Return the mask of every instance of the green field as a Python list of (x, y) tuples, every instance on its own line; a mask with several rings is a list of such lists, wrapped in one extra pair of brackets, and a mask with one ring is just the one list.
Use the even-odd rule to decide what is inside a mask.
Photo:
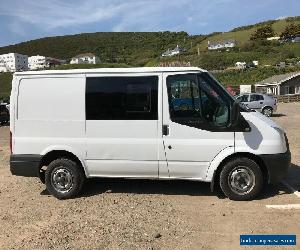
[[(210, 70), (224, 70), (216, 75), (224, 85), (229, 85), (236, 86), (240, 84), (251, 84), (262, 80), (272, 75), (284, 73), (292, 71), (299, 71), (299, 67), (288, 67), (284, 69), (279, 69), (274, 66), (279, 62), (294, 63), (300, 61), (300, 43), (288, 43), (270, 42), (265, 40), (260, 40), (250, 41), (250, 36), (259, 28), (270, 24), (276, 36), (279, 36), (289, 24), (300, 24), (300, 16), (279, 20), (271, 20), (256, 24), (236, 28), (228, 32), (218, 32), (207, 35), (189, 35), (185, 32), (101, 32), (43, 38), (25, 42), (10, 46), (0, 47), (0, 54), (14, 52), (30, 55), (35, 55), (39, 54), (68, 60), (75, 55), (82, 53), (90, 52), (99, 56), (102, 63), (97, 65), (62, 65), (55, 68), (56, 69), (93, 68), (112, 67), (153, 66), (158, 66), (162, 63), (175, 62), (189, 62), (191, 65)], [(235, 39), (238, 45), (229, 51), (208, 51), (207, 46), (207, 41), (216, 41), (226, 39)], [(12, 75), (11, 73), (0, 73), (0, 99), (7, 98), (10, 92)], [(259, 60), (259, 68), (243, 71), (227, 70), (234, 67), (236, 61), (242, 61), (248, 63), (254, 60)], [(186, 50), (184, 54), (166, 58), (159, 57), (165, 50), (174, 48), (177, 44)], [(200, 54), (197, 53), (199, 48)]]

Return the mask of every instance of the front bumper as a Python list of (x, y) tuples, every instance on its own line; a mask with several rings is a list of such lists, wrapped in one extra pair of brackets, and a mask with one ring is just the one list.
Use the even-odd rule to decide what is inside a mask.
[(290, 166), (291, 160), (291, 154), (289, 148), (285, 153), (263, 155), (260, 155), (260, 156), (266, 166), (268, 170), (268, 182), (273, 184), (278, 182), (287, 176), (288, 170)]
[(11, 155), (10, 158), (10, 170), (13, 175), (29, 177), (38, 177), (39, 175), (39, 169), (40, 165), (41, 157), (40, 155), (26, 154), (18, 154), (16, 155)]

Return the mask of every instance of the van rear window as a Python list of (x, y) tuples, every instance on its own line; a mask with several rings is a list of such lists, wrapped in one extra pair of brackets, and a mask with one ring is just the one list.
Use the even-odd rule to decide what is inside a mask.
[(89, 120), (158, 120), (158, 76), (144, 76), (142, 77), (88, 77), (86, 80), (86, 119)]

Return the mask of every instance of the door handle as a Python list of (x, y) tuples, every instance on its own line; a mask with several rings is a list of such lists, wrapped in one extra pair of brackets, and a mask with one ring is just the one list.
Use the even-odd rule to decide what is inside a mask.
[(162, 131), (164, 136), (170, 135), (169, 134), (169, 125), (163, 125)]
[(260, 104), (263, 104), (263, 102), (260, 102)]

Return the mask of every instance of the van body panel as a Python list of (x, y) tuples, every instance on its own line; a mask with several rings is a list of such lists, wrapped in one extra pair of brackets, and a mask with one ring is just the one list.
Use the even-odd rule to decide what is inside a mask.
[[(86, 141), (87, 149), (86, 164), (89, 175), (94, 176), (105, 176), (124, 175), (128, 176), (131, 172), (135, 177), (139, 172), (140, 176), (158, 178), (158, 143), (163, 143), (158, 140), (157, 128), (158, 121), (147, 121), (130, 120), (126, 121), (86, 121)], [(131, 160), (133, 164), (129, 164)], [(111, 171), (109, 174), (109, 168)]]
[(85, 155), (85, 119), (84, 102), (85, 80), (84, 76), (52, 77), (36, 77), (21, 79), (17, 82), (14, 97), (14, 102), (17, 106), (12, 105), (14, 112), (14, 124), (16, 128), (13, 133), (13, 154), (37, 154), (44, 155), (49, 148), (57, 150), (58, 149), (75, 152), (82, 159)]
[(207, 170), (206, 177), (205, 176), (205, 181), (210, 182), (213, 180), (214, 174), (215, 172), (218, 168), (222, 162), (223, 160), (232, 155), (235, 153), (235, 147), (231, 146), (225, 148), (221, 151), (220, 151), (218, 155), (217, 154), (211, 162)]
[[(89, 118), (89, 111), (86, 112), (86, 161), (88, 176), (115, 177), (125, 176), (134, 178), (138, 177), (145, 178), (158, 178), (159, 174), (159, 159), (165, 160), (160, 154), (159, 148), (162, 144), (161, 135), (159, 139), (160, 124), (162, 123), (161, 104), (160, 100), (162, 80), (161, 74), (155, 73), (147, 73), (139, 74), (87, 74), (87, 79), (90, 79), (86, 91), (90, 91), (100, 96), (97, 98), (113, 98), (107, 101), (112, 103), (113, 107), (108, 105), (108, 109), (115, 110), (114, 106), (119, 106), (123, 109), (130, 95), (128, 91), (143, 91), (134, 88), (137, 86), (142, 86), (149, 81), (149, 85), (156, 89), (150, 90), (157, 92), (155, 100), (149, 100), (151, 106), (156, 101), (155, 109), (156, 117), (149, 120), (143, 118), (144, 111), (117, 111), (116, 117), (124, 118), (121, 120), (116, 119), (112, 120), (110, 117), (115, 118), (114, 115), (96, 113)], [(116, 96), (120, 96), (117, 98), (125, 98), (121, 105), (118, 100), (112, 99)], [(137, 117), (142, 116), (142, 119), (135, 118), (135, 113)], [(144, 115), (150, 114), (150, 111)], [(164, 165), (161, 164), (161, 170)], [(145, 83), (139, 82), (144, 80)], [(86, 109), (90, 106), (87, 104)], [(110, 90), (106, 89), (110, 86)], [(107, 105), (104, 101), (103, 105)]]
[(282, 128), (269, 118), (265, 116), (258, 112), (241, 112), (243, 116), (249, 124), (251, 128), (251, 132), (235, 132), (235, 152), (248, 152), (256, 155), (267, 154), (278, 154), (287, 152), (287, 147), (284, 135)]

